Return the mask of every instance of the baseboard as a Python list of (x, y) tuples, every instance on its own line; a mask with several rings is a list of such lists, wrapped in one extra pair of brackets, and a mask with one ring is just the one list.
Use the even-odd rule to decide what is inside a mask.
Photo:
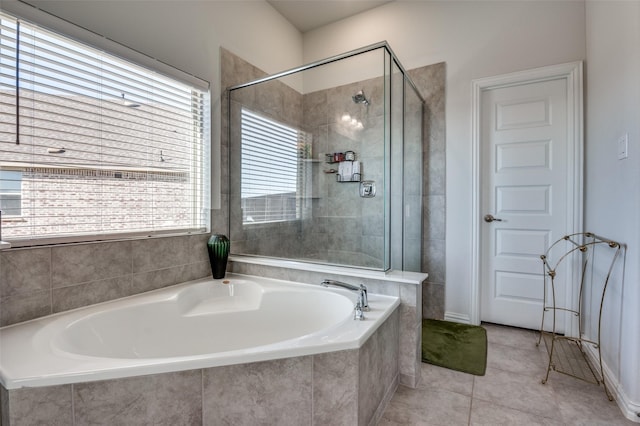
[(471, 319), (469, 315), (465, 314), (458, 313), (452, 312), (445, 312), (444, 318), (447, 322), (448, 321), (467, 324), (472, 324)]
[[(633, 422), (640, 423), (640, 404), (630, 401), (624, 390), (614, 374), (605, 362), (603, 362), (602, 368), (607, 387), (623, 414), (626, 418)], [(598, 350), (592, 345), (586, 344), (581, 347), (583, 347), (592, 365), (599, 366)]]

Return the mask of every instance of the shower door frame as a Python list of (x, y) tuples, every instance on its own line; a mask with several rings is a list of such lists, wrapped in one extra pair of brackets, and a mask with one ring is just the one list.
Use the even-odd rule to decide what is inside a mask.
[[(409, 84), (424, 107), (425, 101), (420, 92), (395, 54), (386, 41), (382, 41), (357, 49), (320, 60), (307, 64), (226, 88), (228, 113), (231, 114), (232, 108), (231, 91), (244, 88), (275, 80), (300, 72), (383, 48), (388, 55), (389, 61), (384, 63), (385, 71), (382, 77), (391, 78), (391, 72), (394, 66), (402, 72), (404, 84), (402, 89), (406, 91), (406, 84)], [(393, 269), (402, 270), (402, 262), (394, 261), (391, 252), (394, 238), (391, 234), (392, 218), (393, 213), (391, 207), (385, 203), (385, 216), (390, 215), (389, 219), (384, 219), (385, 227), (385, 242), (383, 264), (382, 268), (368, 268), (363, 266), (340, 264), (340, 266), (387, 271)], [(228, 227), (227, 232), (231, 239), (231, 197), (229, 197), (228, 210)], [(231, 119), (229, 119), (227, 129), (227, 140), (231, 143), (232, 138)], [(385, 182), (385, 192), (390, 190), (391, 184), (390, 179)], [(231, 164), (232, 149), (228, 149), (228, 164)], [(400, 245), (404, 248), (404, 226), (402, 226), (403, 233)], [(390, 197), (385, 193), (385, 199), (387, 203), (391, 203)], [(406, 99), (403, 103), (402, 115), (404, 115), (406, 104)], [(385, 130), (385, 139), (387, 139), (386, 134), (392, 135), (391, 130)], [(286, 259), (291, 260), (305, 262), (300, 259)], [(404, 223), (404, 218), (400, 214), (402, 223)], [(254, 256), (250, 254), (242, 254), (240, 255)], [(389, 136), (389, 145), (391, 142), (391, 136)], [(391, 119), (388, 126), (392, 125)], [(262, 257), (262, 255), (254, 255)]]

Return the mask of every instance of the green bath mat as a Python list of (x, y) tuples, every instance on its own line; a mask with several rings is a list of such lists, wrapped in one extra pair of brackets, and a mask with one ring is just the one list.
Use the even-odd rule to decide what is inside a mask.
[(463, 372), (481, 376), (485, 375), (487, 354), (487, 343), (486, 330), (482, 327), (437, 320), (423, 319), (422, 326), (422, 361), (431, 364)]

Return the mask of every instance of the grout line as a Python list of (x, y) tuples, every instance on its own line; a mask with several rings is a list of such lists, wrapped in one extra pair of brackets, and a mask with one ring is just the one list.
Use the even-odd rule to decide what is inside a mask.
[(50, 247), (48, 248), (49, 254), (49, 275), (48, 279), (49, 283), (48, 282), (49, 292), (49, 314), (53, 314), (53, 258), (53, 249), (54, 248)]
[(204, 412), (205, 402), (204, 381), (204, 369), (200, 369), (201, 387), (201, 404), (200, 408), (201, 414), (201, 425), (205, 425), (205, 419)]
[(475, 375), (472, 379), (472, 386), (470, 398), (470, 405), (468, 419), (468, 425), (471, 425), (471, 419), (473, 407), (474, 395), (475, 382), (476, 380)]
[(70, 386), (71, 398), (71, 414), (72, 426), (75, 426), (76, 422), (75, 409), (75, 403), (74, 390), (75, 384), (71, 384)]

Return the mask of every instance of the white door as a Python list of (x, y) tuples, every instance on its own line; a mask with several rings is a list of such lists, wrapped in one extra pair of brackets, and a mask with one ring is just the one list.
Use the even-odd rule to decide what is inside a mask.
[[(480, 212), (483, 217), (480, 226), (480, 264), (481, 320), (496, 323), (539, 330), (542, 314), (543, 294), (542, 265), (540, 257), (552, 242), (568, 233), (567, 210), (570, 206), (567, 187), (571, 184), (567, 169), (568, 107), (567, 96), (568, 90), (566, 78), (493, 88), (482, 92), (480, 103), (480, 168), (481, 179)], [(566, 282), (556, 279), (556, 306), (564, 306)], [(563, 331), (563, 316), (559, 315), (556, 330)]]

